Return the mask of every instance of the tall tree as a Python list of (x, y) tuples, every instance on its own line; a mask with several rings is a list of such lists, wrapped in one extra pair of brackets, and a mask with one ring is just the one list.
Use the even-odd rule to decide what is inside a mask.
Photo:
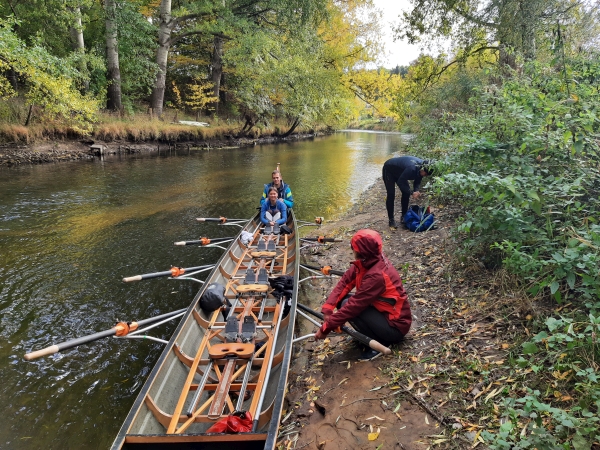
[(541, 34), (548, 29), (548, 24), (553, 24), (558, 20), (565, 20), (572, 9), (577, 7), (579, 3), (566, 0), (482, 0), (467, 1), (445, 0), (411, 0), (412, 9), (403, 13), (400, 23), (395, 30), (397, 38), (407, 38), (410, 44), (423, 40), (432, 41), (440, 38), (447, 39), (451, 38), (457, 49), (463, 49), (462, 54), (465, 59), (471, 54), (493, 48), (499, 50), (501, 61), (512, 63), (511, 52), (519, 52), (527, 59), (533, 59), (540, 42)]
[[(233, 34), (232, 39), (243, 39), (250, 28), (258, 26), (287, 29), (306, 22), (316, 15), (322, 10), (326, 0), (206, 0), (199, 2), (179, 2), (177, 10), (173, 13), (171, 0), (161, 0), (159, 19), (159, 32), (157, 58), (159, 70), (151, 99), (151, 106), (159, 116), (162, 112), (165, 93), (168, 57), (171, 46), (193, 35), (218, 36)], [(217, 62), (220, 52), (218, 47), (213, 56)]]
[(107, 68), (107, 79), (108, 83), (107, 96), (107, 101), (106, 106), (108, 110), (115, 111), (121, 111), (122, 106), (121, 95), (121, 79), (119, 61), (118, 40), (117, 31), (116, 0), (104, 0), (106, 17), (105, 21), (106, 31), (106, 46)]

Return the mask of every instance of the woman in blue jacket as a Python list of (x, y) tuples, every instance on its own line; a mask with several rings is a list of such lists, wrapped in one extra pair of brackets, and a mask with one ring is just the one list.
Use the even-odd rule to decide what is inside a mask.
[(273, 227), (282, 225), (287, 222), (287, 208), (284, 202), (278, 198), (278, 191), (276, 187), (269, 188), (267, 200), (261, 205), (260, 221), (268, 227)]

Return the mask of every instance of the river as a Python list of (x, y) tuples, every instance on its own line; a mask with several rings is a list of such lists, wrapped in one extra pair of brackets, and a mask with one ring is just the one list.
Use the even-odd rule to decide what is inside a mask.
[[(104, 449), (110, 446), (148, 373), (162, 350), (162, 344), (147, 341), (109, 338), (27, 363), (22, 357), (27, 352), (113, 327), (118, 320), (137, 320), (187, 307), (199, 285), (188, 281), (158, 279), (126, 284), (120, 280), (125, 276), (168, 270), (171, 266), (188, 267), (215, 262), (221, 253), (218, 249), (173, 246), (174, 241), (234, 235), (237, 228), (197, 222), (196, 217), (248, 218), (255, 212), (263, 189), (277, 163), (281, 163), (282, 179), (291, 186), (296, 204), (295, 213), (300, 219), (311, 220), (317, 215), (332, 220), (344, 213), (358, 196), (381, 175), (381, 166), (392, 154), (401, 154), (406, 142), (404, 134), (342, 131), (327, 137), (285, 144), (257, 146), (250, 149), (233, 149), (167, 152), (108, 157), (102, 160), (0, 169), (0, 414), (4, 417), (0, 432), (0, 449)], [(153, 335), (168, 340), (177, 323), (160, 327)]]

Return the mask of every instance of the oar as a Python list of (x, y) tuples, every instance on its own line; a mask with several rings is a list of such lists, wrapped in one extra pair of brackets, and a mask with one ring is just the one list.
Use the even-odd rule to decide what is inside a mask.
[(329, 266), (320, 267), (307, 265), (305, 264), (301, 264), (301, 268), (302, 267), (313, 270), (322, 272), (325, 275), (336, 275), (340, 276), (344, 275), (344, 271), (335, 270), (333, 269)]
[(49, 355), (71, 348), (107, 337), (115, 335), (120, 336), (124, 336), (130, 332), (135, 330), (140, 326), (174, 316), (186, 311), (187, 308), (179, 310), (131, 323), (120, 322), (114, 327), (110, 329), (50, 346), (40, 350), (25, 354), (24, 358), (29, 361), (40, 357)]
[(312, 238), (301, 238), (301, 240), (315, 242), (321, 243), (332, 242), (340, 242), (344, 241), (342, 239), (334, 238), (328, 238), (324, 236), (318, 236), (320, 237)]
[(182, 275), (187, 272), (193, 272), (199, 270), (205, 269), (215, 266), (213, 265), (204, 265), (195, 267), (185, 268), (172, 267), (170, 270), (161, 272), (151, 273), (139, 275), (128, 277), (123, 278), (124, 283), (125, 282), (139, 281), (141, 280), (154, 278), (168, 276), (173, 277), (177, 277)]
[[(344, 332), (348, 334), (360, 342), (381, 353), (388, 355), (392, 353), (392, 351), (377, 341), (365, 335), (346, 326), (342, 326), (341, 328)], [(313, 315), (321, 320), (324, 320), (324, 316), (320, 313), (315, 311), (308, 307), (297, 302), (297, 306), (301, 309)]]
[(198, 240), (184, 241), (175, 242), (174, 245), (179, 246), (192, 245), (196, 245), (205, 246), (211, 243), (221, 243), (230, 240), (234, 239), (236, 237), (213, 238), (202, 237)]
[(197, 218), (196, 220), (200, 222), (216, 222), (224, 224), (228, 221), (247, 221), (247, 219), (229, 219), (225, 217), (220, 217), (218, 218)]

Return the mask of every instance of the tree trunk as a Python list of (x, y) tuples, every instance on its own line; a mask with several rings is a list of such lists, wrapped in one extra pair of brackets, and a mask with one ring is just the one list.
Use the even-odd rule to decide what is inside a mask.
[(82, 57), (80, 59), (78, 63), (78, 68), (84, 79), (82, 88), (83, 92), (89, 91), (89, 76), (86, 63), (83, 57), (85, 53), (85, 46), (84, 41), (82, 19), (80, 7), (69, 8), (74, 16), (74, 26), (70, 28), (70, 32), (75, 52), (80, 53)]
[(246, 122), (240, 131), (238, 135), (238, 137), (242, 137), (246, 136), (249, 131), (253, 128), (255, 124), (255, 120), (249, 115), (247, 114), (245, 117)]
[(224, 39), (218, 36), (214, 36), (214, 48), (212, 60), (212, 71), (211, 76), (213, 84), (213, 96), (217, 99), (211, 106), (213, 110), (213, 115), (218, 115), (218, 110), (220, 94), (220, 86), (222, 74), (222, 59), (223, 47)]
[(158, 45), (156, 60), (159, 69), (151, 97), (151, 107), (159, 118), (162, 115), (166, 83), (166, 78), (168, 55), (170, 47), (170, 38), (172, 30), (171, 15), (171, 0), (162, 0), (160, 8)]
[(29, 108), (28, 114), (26, 119), (25, 126), (29, 126), (30, 123), (32, 118), (33, 108), (33, 104), (31, 104)]
[(73, 42), (74, 50), (82, 53), (85, 51), (83, 31), (82, 20), (81, 12), (80, 7), (69, 8), (74, 16), (74, 26), (71, 27), (70, 30), (71, 37)]
[(521, 0), (519, 5), (520, 9), (521, 25), (521, 44), (524, 57), (528, 60), (534, 60), (536, 51), (535, 46), (535, 33), (534, 24), (539, 21), (537, 14), (536, 7), (538, 2), (533, 0)]
[(17, 92), (19, 87), (18, 81), (17, 74), (14, 69), (11, 67), (6, 71), (6, 76), (10, 83), (14, 91)]
[(293, 123), (289, 130), (280, 137), (285, 138), (291, 135), (295, 130), (300, 123), (300, 119), (298, 118), (296, 118)]
[(105, 0), (106, 24), (106, 42), (108, 87), (107, 92), (107, 109), (113, 111), (120, 111), (122, 106), (121, 99), (121, 85), (118, 46), (117, 33), (116, 10), (116, 5), (115, 0)]

